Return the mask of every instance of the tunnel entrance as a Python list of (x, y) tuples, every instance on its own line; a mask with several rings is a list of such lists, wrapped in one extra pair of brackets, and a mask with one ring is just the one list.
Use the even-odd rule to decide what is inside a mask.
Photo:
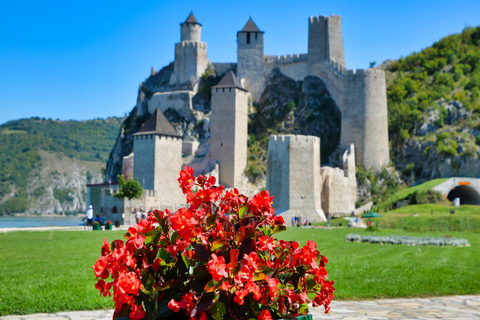
[(465, 185), (459, 185), (454, 188), (449, 192), (447, 196), (448, 200), (452, 201), (457, 197), (461, 198), (460, 199), (460, 203), (461, 205), (468, 204), (480, 205), (480, 194), (473, 188), (469, 186)]

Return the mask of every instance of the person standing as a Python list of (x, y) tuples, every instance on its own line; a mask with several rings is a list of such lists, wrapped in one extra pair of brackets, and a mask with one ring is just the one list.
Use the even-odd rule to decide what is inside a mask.
[(93, 220), (93, 214), (94, 216), (93, 210), (93, 206), (91, 205), (90, 204), (86, 212), (87, 226), (90, 227), (92, 226)]

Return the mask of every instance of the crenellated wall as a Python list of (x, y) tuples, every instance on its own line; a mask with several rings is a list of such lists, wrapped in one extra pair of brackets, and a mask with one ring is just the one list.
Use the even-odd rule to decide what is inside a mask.
[(301, 217), (302, 221), (306, 218), (311, 222), (326, 221), (325, 216), (321, 208), (320, 183), (320, 138), (313, 136), (289, 135), (270, 136), (267, 155), (267, 181), (266, 188), (274, 198), (273, 205), (277, 212), (281, 214), (288, 224), (292, 217)]
[(293, 54), (295, 55), (272, 56), (264, 56), (264, 74), (269, 75), (274, 69), (278, 68), (281, 73), (297, 81), (302, 81), (307, 73), (307, 54)]

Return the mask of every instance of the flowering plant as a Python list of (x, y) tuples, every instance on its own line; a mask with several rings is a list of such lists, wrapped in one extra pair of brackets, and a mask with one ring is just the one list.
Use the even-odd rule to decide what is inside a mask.
[(186, 167), (180, 174), (179, 183), (190, 207), (173, 212), (155, 210), (147, 217), (129, 229), (125, 236), (126, 242), (117, 239), (110, 244), (105, 240), (98, 260), (93, 267), (97, 281), (96, 288), (105, 296), (113, 294), (115, 305), (114, 319), (125, 317), (132, 319), (230, 319), (234, 320), (256, 318), (262, 320), (294, 317), (308, 313), (308, 300), (315, 306), (323, 305), (327, 313), (334, 293), (333, 281), (328, 281), (325, 266), (327, 259), (318, 252), (315, 242), (309, 241), (302, 247), (297, 243), (274, 239), (272, 234), (286, 229), (283, 218), (274, 214), (271, 204), (273, 199), (266, 190), (249, 199), (236, 189), (226, 190), (222, 187), (215, 187), (216, 178), (201, 176), (195, 179), (192, 168)]

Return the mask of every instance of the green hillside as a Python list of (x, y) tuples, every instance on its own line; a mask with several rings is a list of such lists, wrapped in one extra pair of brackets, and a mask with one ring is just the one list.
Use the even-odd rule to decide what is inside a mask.
[[(23, 119), (8, 122), (0, 126), (0, 184), (0, 214), (25, 211), (28, 207), (26, 188), (31, 171), (41, 165), (39, 150), (61, 153), (71, 158), (76, 158), (81, 160), (105, 162), (113, 146), (123, 119), (112, 117), (113, 118), (82, 121), (63, 121), (37, 118)], [(12, 192), (16, 193), (14, 197), (10, 197), (5, 201), (1, 200)]]
[[(405, 159), (400, 158), (406, 139), (416, 136), (423, 136), (421, 143), (429, 141), (436, 154), (441, 157), (470, 156), (475, 153), (475, 145), (480, 145), (480, 137), (476, 134), (469, 132), (462, 132), (466, 129), (480, 130), (480, 27), (464, 29), (462, 33), (448, 36), (435, 43), (430, 47), (423, 50), (387, 64), (387, 88), (390, 142), (391, 142), (393, 159), (396, 166)], [(449, 110), (444, 106), (451, 101), (456, 101), (456, 105), (460, 106), (467, 116), (460, 119), (448, 119)], [(439, 116), (434, 119), (430, 129), (421, 134), (415, 129), (426, 122), (426, 118), (433, 114)], [(413, 161), (408, 169), (408, 164), (404, 163), (400, 167), (405, 168), (407, 176), (414, 169)], [(464, 147), (459, 147), (457, 136), (461, 136)]]

